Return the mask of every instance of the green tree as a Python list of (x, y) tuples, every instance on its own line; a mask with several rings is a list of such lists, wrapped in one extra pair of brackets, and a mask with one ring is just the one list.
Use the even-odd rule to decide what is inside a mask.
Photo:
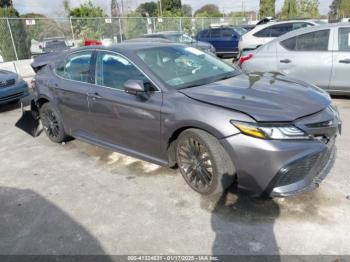
[(348, 0), (340, 0), (340, 4), (339, 8), (340, 16), (345, 17), (350, 17), (350, 1)]
[[(26, 59), (30, 58), (30, 41), (27, 37), (25, 26), (25, 22), (21, 20), (17, 19), (8, 19), (9, 22), (18, 58), (19, 59)], [(2, 37), (0, 37), (0, 51), (4, 61), (10, 61), (16, 59), (15, 52), (13, 48), (13, 44), (10, 35), (10, 31), (8, 27), (7, 20), (5, 19), (0, 19), (0, 32), (2, 33)], [(4, 7), (0, 8), (0, 17), (17, 18), (19, 17), (18, 11), (11, 6), (7, 6), (9, 7)]]
[(149, 13), (147, 14), (151, 17), (156, 17), (158, 14), (158, 7), (156, 3), (154, 2), (146, 2), (141, 4), (137, 7), (136, 12), (137, 12), (143, 15), (145, 15), (145, 13)]
[(331, 21), (335, 21), (339, 19), (340, 14), (339, 10), (340, 12), (340, 0), (333, 0), (332, 4), (330, 6), (329, 17)]
[[(181, 12), (181, 6), (182, 8), (181, 1), (182, 0), (161, 0), (162, 9), (163, 13), (164, 11), (175, 12)], [(163, 16), (165, 16), (164, 13)]]
[(12, 0), (0, 0), (0, 8), (9, 7), (13, 7), (13, 5)]
[(296, 0), (285, 0), (284, 3), (282, 10), (280, 15), (281, 19), (288, 19), (297, 18), (298, 15), (297, 2)]
[(319, 1), (317, 0), (298, 0), (297, 4), (298, 6), (298, 17), (301, 18), (318, 18), (320, 17), (319, 10)]
[(191, 6), (187, 4), (183, 4), (185, 5), (182, 5), (182, 15), (185, 17), (190, 17), (192, 16), (192, 12), (193, 10)]
[(208, 4), (201, 7), (201, 8), (197, 10), (194, 14), (196, 17), (222, 17), (223, 15), (220, 11), (218, 6), (214, 4)]
[[(103, 17), (107, 17), (106, 16), (101, 8), (93, 5), (91, 1), (80, 5), (79, 7), (69, 10), (69, 15), (72, 19), (72, 22), (74, 34), (81, 38), (86, 39), (93, 39), (97, 40), (102, 38), (106, 35), (108, 35), (107, 30), (107, 26)], [(94, 17), (97, 19), (90, 19)]]
[(274, 17), (275, 15), (275, 0), (260, 0), (260, 7), (259, 12), (260, 18), (269, 17)]

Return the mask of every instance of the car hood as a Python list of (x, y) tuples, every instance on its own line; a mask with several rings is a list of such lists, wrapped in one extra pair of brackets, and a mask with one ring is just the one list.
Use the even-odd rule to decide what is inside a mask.
[(193, 99), (203, 102), (231, 109), (245, 113), (253, 117), (256, 121), (267, 122), (290, 122), (302, 117), (313, 114), (322, 110), (329, 106), (331, 102), (328, 94), (323, 90), (300, 81), (290, 79), (278, 73), (267, 73), (263, 74), (257, 73), (252, 74), (240, 74), (234, 77), (224, 80), (201, 86), (184, 89), (178, 91)]
[(17, 78), (17, 74), (6, 70), (0, 70), (0, 81), (4, 81), (12, 79), (16, 79)]

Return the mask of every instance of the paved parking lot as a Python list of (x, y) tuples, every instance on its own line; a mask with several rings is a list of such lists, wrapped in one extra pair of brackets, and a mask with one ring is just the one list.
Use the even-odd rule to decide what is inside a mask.
[(338, 140), (338, 153), (335, 165), (330, 175), (317, 191), (303, 195), (286, 199), (265, 200), (253, 199), (238, 193), (233, 189), (221, 196), (209, 199), (201, 196), (190, 190), (178, 172), (170, 170), (119, 154), (110, 152), (75, 140), (63, 145), (51, 143), (44, 134), (34, 139), (14, 127), (15, 122), (21, 114), (20, 109), (13, 105), (1, 106), (0, 113), (0, 254), (206, 254), (350, 254), (350, 174), (349, 170), (350, 152), (350, 99), (338, 98), (333, 101), (339, 107), (344, 123), (343, 134)]

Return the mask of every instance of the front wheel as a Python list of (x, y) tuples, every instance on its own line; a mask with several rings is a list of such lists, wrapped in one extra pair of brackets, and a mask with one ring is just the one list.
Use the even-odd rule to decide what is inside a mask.
[(235, 178), (235, 169), (231, 160), (222, 146), (216, 138), (204, 131), (197, 129), (189, 129), (181, 133), (177, 141), (176, 152), (177, 162), (181, 173), (188, 185), (197, 192), (204, 195), (213, 195), (222, 192), (234, 182)]

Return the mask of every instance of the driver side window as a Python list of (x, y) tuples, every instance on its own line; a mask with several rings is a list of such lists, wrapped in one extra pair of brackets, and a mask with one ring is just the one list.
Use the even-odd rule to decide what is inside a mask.
[(155, 91), (157, 90), (151, 82), (131, 63), (123, 57), (112, 53), (99, 51), (97, 55), (96, 64), (95, 81), (97, 85), (103, 86), (119, 90), (124, 90), (124, 84), (129, 80), (140, 80), (144, 82), (145, 88), (148, 91)]

